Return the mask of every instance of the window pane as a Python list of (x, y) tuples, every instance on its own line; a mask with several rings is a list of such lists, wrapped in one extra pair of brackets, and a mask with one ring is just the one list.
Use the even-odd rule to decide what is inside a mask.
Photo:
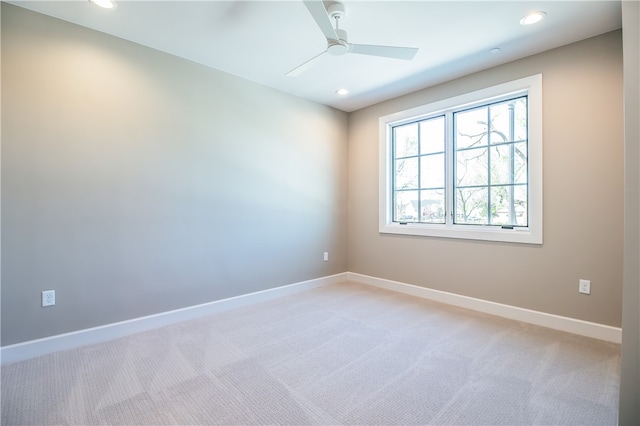
[(444, 154), (437, 154), (421, 157), (421, 165), (420, 188), (444, 188), (445, 172), (445, 158)]
[(421, 212), (420, 221), (428, 223), (445, 223), (445, 195), (444, 190), (423, 190), (421, 193)]
[(491, 188), (491, 202), (492, 224), (499, 225), (515, 225), (515, 212), (514, 205), (511, 201), (512, 197), (513, 186), (499, 186)]
[(488, 163), (487, 148), (480, 148), (456, 152), (456, 186), (488, 185)]
[(407, 158), (409, 159), (397, 160), (395, 162), (395, 170), (394, 189), (411, 189), (418, 188), (418, 158)]
[(512, 171), (513, 167), (512, 161), (514, 156), (512, 152), (513, 146), (511, 145), (505, 145), (495, 146), (491, 148), (491, 185), (504, 184), (509, 184), (513, 183)]
[(492, 105), (490, 111), (491, 123), (491, 131), (490, 140), (492, 144), (517, 141), (523, 141), (527, 139), (527, 132), (526, 97), (522, 97), (499, 104)]
[(487, 144), (487, 108), (484, 107), (454, 114), (455, 138), (456, 149), (461, 149), (469, 147)]
[(400, 222), (413, 222), (417, 220), (418, 200), (418, 191), (403, 191), (401, 192), (396, 192), (394, 202), (394, 220)]
[(491, 131), (490, 136), (490, 143), (494, 144), (498, 143), (511, 142), (513, 141), (513, 130), (510, 109), (510, 104), (506, 103), (494, 105), (490, 107), (490, 127)]
[(528, 168), (527, 151), (528, 147), (526, 142), (514, 143), (514, 151), (515, 161), (514, 176), (515, 174), (514, 183), (528, 183)]
[(421, 154), (424, 154), (440, 152), (444, 152), (445, 148), (445, 121), (443, 116), (421, 122), (420, 127), (420, 136), (421, 140), (420, 145)]
[(528, 139), (527, 132), (527, 97), (523, 97), (514, 101), (514, 141), (525, 141)]
[(491, 185), (497, 185), (519, 183), (527, 183), (527, 177), (526, 148), (526, 143), (522, 142), (515, 144), (495, 146), (491, 148)]
[(514, 202), (516, 214), (516, 225), (521, 226), (528, 226), (528, 189), (526, 185), (519, 185), (514, 188)]
[(499, 186), (491, 188), (492, 220), (492, 224), (500, 225), (527, 226), (527, 212), (526, 187), (522, 186)]
[(522, 142), (515, 144), (495, 146), (491, 148), (491, 185), (500, 185), (516, 183), (527, 183), (527, 170), (526, 143)]
[(418, 124), (415, 123), (394, 127), (394, 157), (398, 158), (410, 156), (414, 156), (418, 154)]
[(455, 213), (456, 223), (469, 224), (488, 224), (487, 209), (488, 211), (488, 188), (465, 188), (465, 189), (456, 189), (456, 198)]

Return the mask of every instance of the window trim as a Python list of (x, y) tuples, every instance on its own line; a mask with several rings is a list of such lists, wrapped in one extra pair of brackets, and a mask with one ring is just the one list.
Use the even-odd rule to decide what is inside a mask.
[[(542, 80), (542, 73), (442, 100), (380, 117), (379, 122), (379, 233), (492, 241), (533, 244), (543, 244), (543, 173)], [(515, 95), (524, 93), (528, 95), (528, 217), (528, 227), (516, 227), (509, 229), (493, 226), (454, 224), (398, 223), (393, 221), (392, 166), (391, 135), (393, 126), (440, 114), (450, 110), (488, 103)], [(446, 166), (451, 168), (452, 154), (447, 152)], [(453, 206), (447, 204), (447, 215)]]

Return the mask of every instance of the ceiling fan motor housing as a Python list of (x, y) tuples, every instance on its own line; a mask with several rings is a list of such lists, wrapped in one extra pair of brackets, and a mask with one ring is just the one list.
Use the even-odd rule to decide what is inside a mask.
[(349, 52), (349, 46), (347, 40), (347, 35), (346, 31), (340, 29), (336, 29), (336, 32), (340, 40), (328, 40), (328, 53), (334, 56), (338, 56), (343, 55)]

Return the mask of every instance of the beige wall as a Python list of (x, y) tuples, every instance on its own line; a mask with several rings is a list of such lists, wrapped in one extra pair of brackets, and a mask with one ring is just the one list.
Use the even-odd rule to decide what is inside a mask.
[[(617, 31), (504, 65), (398, 98), (352, 113), (349, 122), (349, 201), (348, 254), (350, 271), (535, 310), (613, 326), (621, 325), (623, 208), (622, 61), (621, 33)], [(537, 73), (543, 73), (544, 177), (544, 242), (543, 246), (390, 235), (378, 233), (378, 117)], [(588, 296), (577, 293), (579, 278), (591, 279), (592, 291)]]
[(640, 3), (636, 1), (624, 1), (622, 5), (623, 25), (624, 61), (625, 173), (625, 221), (623, 289), (622, 350), (622, 365), (620, 393), (620, 425), (640, 425), (640, 340), (640, 170)]
[[(2, 346), (175, 309), (347, 271), (346, 242), (347, 114), (307, 101), (139, 45), (2, 3)], [(56, 289), (57, 306), (40, 308), (40, 291)], [(330, 260), (323, 263), (322, 252), (330, 251)]]

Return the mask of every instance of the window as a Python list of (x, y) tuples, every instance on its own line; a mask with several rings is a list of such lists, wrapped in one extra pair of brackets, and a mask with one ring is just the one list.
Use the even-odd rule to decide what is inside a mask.
[(437, 102), (380, 118), (380, 232), (400, 234), (542, 244), (542, 79), (540, 74), (475, 92)]

